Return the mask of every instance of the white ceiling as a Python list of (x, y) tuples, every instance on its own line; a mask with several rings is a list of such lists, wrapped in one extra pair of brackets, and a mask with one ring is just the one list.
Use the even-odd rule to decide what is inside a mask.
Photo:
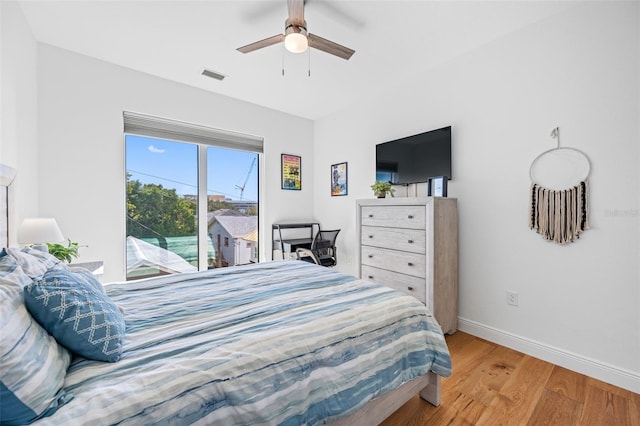
[[(345, 0), (341, 1), (306, 0), (305, 14), (309, 32), (354, 49), (356, 53), (347, 61), (316, 50), (296, 55), (285, 51), (280, 44), (247, 54), (236, 51), (238, 47), (283, 32), (287, 11), (286, 0), (236, 1), (157, 0), (153, 1), (48, 1), (20, 1), (36, 40), (157, 76), (310, 119), (316, 119), (340, 110), (356, 101), (388, 88), (394, 84), (571, 6), (571, 2), (561, 1), (388, 1)], [(200, 75), (205, 68), (227, 75), (222, 82)]]

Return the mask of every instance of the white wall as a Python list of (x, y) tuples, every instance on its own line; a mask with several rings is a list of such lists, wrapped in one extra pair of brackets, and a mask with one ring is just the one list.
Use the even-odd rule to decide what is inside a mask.
[[(340, 270), (355, 274), (355, 199), (373, 197), (369, 187), (375, 178), (375, 143), (449, 125), (453, 127), (453, 175), (448, 194), (459, 199), (460, 286), (459, 305), (461, 328), (640, 392), (639, 199), (639, 58), (639, 7), (637, 3), (597, 3), (587, 2), (498, 40), (432, 70), (418, 73), (413, 80), (399, 82), (382, 97), (367, 99), (349, 109), (315, 122), (315, 213), (322, 224), (345, 230), (339, 238)], [(556, 143), (548, 134), (559, 125), (562, 144), (586, 151), (593, 165), (590, 179), (591, 227), (578, 242), (565, 246), (548, 243), (528, 228), (529, 166), (533, 158)], [(349, 168), (349, 197), (329, 196), (329, 166), (347, 160)], [(519, 292), (519, 307), (506, 305), (506, 290)]]
[(0, 2), (1, 22), (0, 91), (1, 95), (0, 114), (0, 163), (7, 164), (19, 171), (10, 189), (10, 205), (11, 211), (9, 227), (10, 233), (9, 245), (16, 245), (16, 229), (22, 218), (36, 216), (38, 212), (37, 185), (38, 179), (37, 151), (37, 44), (32, 34), (19, 6), (13, 2)]
[[(313, 180), (312, 141), (313, 125), (310, 121), (154, 77), (47, 45), (38, 46), (39, 180), (39, 213), (56, 217), (64, 234), (90, 247), (81, 249), (80, 261), (100, 259), (105, 261), (105, 281), (123, 280), (125, 268), (125, 185), (122, 111), (127, 110), (165, 117), (265, 137), (264, 160), (261, 168), (263, 188), (260, 207), (263, 220), (260, 224), (261, 256), (270, 260), (270, 224), (283, 218), (310, 217), (313, 212), (312, 184)], [(280, 155), (284, 152), (303, 156), (302, 178), (305, 185), (302, 191), (281, 191), (280, 186)]]

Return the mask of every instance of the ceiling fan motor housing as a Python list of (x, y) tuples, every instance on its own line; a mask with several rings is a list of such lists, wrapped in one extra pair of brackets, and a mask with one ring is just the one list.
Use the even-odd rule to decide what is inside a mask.
[(307, 50), (309, 44), (307, 36), (306, 21), (303, 21), (303, 25), (293, 24), (289, 18), (285, 22), (285, 38), (284, 40), (286, 49), (293, 53), (301, 53)]
[(305, 19), (305, 22), (304, 20), (302, 25), (293, 24), (290, 20), (291, 19), (286, 19), (285, 22), (285, 36), (290, 34), (293, 33), (299, 33), (305, 36), (305, 38), (308, 34), (307, 33), (307, 23)]

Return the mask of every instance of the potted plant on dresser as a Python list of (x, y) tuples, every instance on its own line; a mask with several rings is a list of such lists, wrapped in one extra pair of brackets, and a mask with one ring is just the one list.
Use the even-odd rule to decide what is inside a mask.
[(370, 187), (373, 191), (377, 198), (385, 198), (386, 194), (390, 194), (393, 198), (395, 190), (392, 187), (390, 182), (377, 181)]

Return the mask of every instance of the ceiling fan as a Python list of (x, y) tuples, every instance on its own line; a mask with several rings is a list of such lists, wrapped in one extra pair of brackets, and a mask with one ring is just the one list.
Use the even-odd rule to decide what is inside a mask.
[(288, 10), (288, 18), (285, 22), (285, 29), (284, 34), (279, 34), (247, 45), (236, 49), (243, 53), (247, 53), (282, 42), (283, 40), (286, 49), (293, 53), (301, 53), (307, 50), (308, 46), (339, 57), (348, 60), (355, 52), (354, 50), (318, 36), (307, 32), (307, 24), (304, 18), (304, 0), (287, 0)]

